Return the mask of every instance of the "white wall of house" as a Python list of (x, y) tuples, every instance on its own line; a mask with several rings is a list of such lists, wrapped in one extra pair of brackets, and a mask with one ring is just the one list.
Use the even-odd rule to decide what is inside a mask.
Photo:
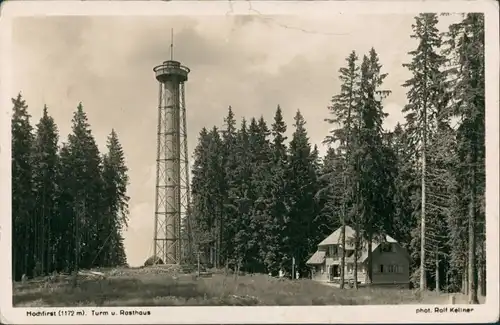
[[(373, 284), (385, 284), (389, 285), (396, 284), (409, 284), (409, 260), (406, 252), (399, 244), (388, 244), (389, 250), (385, 247), (379, 246), (372, 252)], [(331, 245), (322, 249), (327, 251), (327, 256), (324, 263), (313, 267), (314, 271), (311, 279), (319, 281), (327, 281), (340, 279), (340, 275), (332, 277), (330, 273), (332, 270), (331, 266), (336, 265), (340, 268), (340, 262), (342, 251), (340, 247), (333, 247), (337, 245)], [(358, 282), (365, 283), (367, 279), (367, 271), (364, 263), (358, 263)], [(354, 279), (354, 263), (346, 260), (345, 271), (345, 279), (348, 280)], [(350, 255), (348, 250), (346, 256)]]
[(312, 274), (312, 279), (318, 281), (327, 281), (329, 280), (329, 276), (327, 268), (324, 262), (322, 265), (316, 265), (312, 267), (311, 266)]
[(391, 246), (391, 250), (383, 250), (381, 246), (377, 247), (377, 249), (372, 252), (373, 261), (372, 265), (373, 269), (373, 284), (409, 284), (410, 263), (405, 251), (398, 245), (392, 244)]

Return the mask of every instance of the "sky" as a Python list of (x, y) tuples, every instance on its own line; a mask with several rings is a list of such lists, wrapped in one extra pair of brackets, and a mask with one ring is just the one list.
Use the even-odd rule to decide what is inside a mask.
[[(385, 111), (390, 114), (384, 123), (387, 130), (404, 121), (401, 111), (406, 102), (406, 90), (401, 86), (411, 75), (401, 64), (409, 62), (408, 52), (417, 46), (410, 36), (414, 15), (373, 15), (333, 14), (328, 16), (211, 16), (105, 17), (101, 16), (59, 17), (31, 17), (15, 18), (13, 26), (13, 98), (20, 91), (27, 102), (34, 126), (38, 122), (45, 104), (58, 126), (62, 142), (71, 131), (71, 120), (78, 103), (82, 102), (94, 136), (103, 153), (107, 136), (114, 128), (123, 147), (129, 174), (130, 218), (128, 230), (124, 233), (127, 258), (131, 266), (141, 265), (152, 254), (154, 213), (157, 108), (158, 104), (158, 86), (152, 68), (170, 58), (170, 33), (174, 28), (174, 58), (191, 69), (186, 86), (188, 144), (191, 154), (196, 145), (199, 132), (203, 127), (221, 126), (231, 104), (237, 119), (263, 116), (271, 124), (277, 105), (281, 106), (291, 136), (294, 115), (299, 108), (305, 119), (310, 142), (318, 145), (321, 153), (326, 150), (321, 144), (331, 127), (325, 122), (331, 97), (339, 91), (338, 70), (345, 65), (345, 59), (353, 49), (361, 56), (374, 47), (379, 55), (383, 72), (389, 73), (383, 87), (393, 92), (384, 102)], [(449, 17), (442, 24), (443, 30), (454, 17)]]

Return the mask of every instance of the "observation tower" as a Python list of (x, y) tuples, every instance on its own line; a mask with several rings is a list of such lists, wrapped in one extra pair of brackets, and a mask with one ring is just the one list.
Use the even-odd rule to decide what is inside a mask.
[(159, 83), (159, 93), (157, 131), (156, 184), (155, 202), (154, 249), (155, 265), (160, 258), (164, 264), (181, 264), (190, 250), (190, 227), (189, 222), (190, 200), (189, 177), (185, 96), (185, 83), (188, 79), (189, 68), (182, 66), (180, 62), (173, 60), (173, 41), (170, 47), (171, 51), (170, 60), (164, 62), (153, 69), (156, 79)]

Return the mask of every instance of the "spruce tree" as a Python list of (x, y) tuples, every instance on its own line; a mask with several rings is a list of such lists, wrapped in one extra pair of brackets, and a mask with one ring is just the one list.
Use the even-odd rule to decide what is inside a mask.
[(341, 201), (340, 217), (342, 230), (341, 233), (341, 261), (340, 266), (341, 272), (340, 287), (344, 289), (345, 275), (345, 249), (346, 245), (345, 228), (348, 222), (348, 215), (356, 216), (350, 210), (347, 202), (351, 201), (354, 194), (353, 188), (354, 184), (348, 181), (353, 179), (352, 169), (353, 163), (352, 159), (352, 154), (355, 144), (354, 140), (357, 135), (354, 130), (355, 124), (354, 120), (359, 116), (357, 106), (359, 95), (358, 89), (360, 76), (357, 64), (358, 57), (354, 51), (346, 58), (347, 65), (339, 70), (341, 85), (340, 93), (332, 98), (332, 105), (328, 108), (333, 117), (325, 120), (336, 127), (326, 139), (325, 142), (331, 145), (338, 144), (337, 156), (343, 156), (342, 183), (344, 190)]
[(484, 204), (485, 180), (485, 166), (484, 162), (485, 144), (485, 93), (484, 54), (484, 14), (471, 13), (466, 15), (461, 22), (451, 25), (449, 29), (449, 44), (451, 48), (450, 52), (456, 54), (458, 67), (450, 71), (456, 82), (453, 86), (453, 95), (455, 102), (453, 113), (460, 121), (457, 137), (458, 152), (466, 159), (461, 160), (460, 167), (465, 177), (458, 180), (466, 196), (461, 199), (468, 201), (468, 208), (467, 228), (468, 232), (468, 257), (467, 262), (468, 272), (467, 276), (468, 284), (469, 303), (478, 303), (478, 287), (477, 258), (478, 222), (484, 225), (484, 214), (479, 212), (485, 210), (480, 206)]
[(215, 263), (216, 248), (219, 247), (218, 225), (222, 214), (223, 192), (222, 194), (224, 177), (221, 153), (223, 149), (219, 130), (215, 127), (209, 131), (204, 128), (200, 132), (198, 144), (195, 149), (193, 168), (192, 188), (194, 225), (195, 236), (200, 250), (207, 256), (211, 263)]
[(32, 151), (34, 139), (30, 122), (30, 116), (27, 110), (28, 106), (20, 93), (17, 97), (12, 99), (13, 107), (13, 112), (11, 124), (12, 140), (12, 235), (14, 239), (12, 247), (12, 269), (14, 279), (20, 279), (23, 274), (31, 276), (34, 270), (34, 260), (30, 257), (34, 252), (35, 244), (33, 235), (34, 229), (33, 211), (35, 204), (35, 200), (33, 190), (33, 162)]
[(105, 211), (102, 196), (104, 185), (102, 178), (102, 172), (101, 159), (96, 142), (91, 132), (86, 114), (83, 110), (81, 102), (77, 108), (72, 120), (72, 132), (68, 137), (68, 148), (70, 161), (71, 177), (70, 191), (72, 198), (72, 203), (74, 223), (73, 227), (75, 243), (75, 267), (90, 267), (95, 266), (97, 252), (101, 249), (100, 244), (98, 226)]
[(122, 231), (127, 226), (128, 214), (128, 204), (129, 198), (126, 193), (128, 182), (127, 168), (125, 164), (125, 160), (123, 150), (116, 133), (113, 128), (107, 140), (107, 146), (108, 152), (103, 158), (103, 204), (107, 211), (99, 220), (100, 246), (101, 253), (98, 257), (101, 265), (125, 265), (126, 263), (123, 241)]
[(271, 176), (269, 169), (271, 165), (271, 158), (270, 145), (268, 137), (270, 132), (264, 119), (261, 116), (258, 121), (252, 117), (248, 132), (249, 150), (249, 155), (248, 164), (251, 169), (250, 177), (251, 181), (251, 189), (252, 209), (251, 207), (249, 230), (252, 235), (249, 244), (249, 263), (253, 272), (265, 272), (265, 268), (262, 257), (265, 256), (266, 247), (265, 242), (265, 234), (263, 227), (267, 219), (266, 197), (269, 195), (270, 185), (269, 181)]
[(282, 240), (283, 231), (285, 230), (285, 223), (289, 209), (288, 195), (286, 187), (287, 182), (286, 173), (288, 167), (288, 163), (286, 142), (287, 138), (285, 135), (287, 128), (286, 124), (283, 118), (282, 111), (278, 104), (271, 128), (272, 141), (270, 151), (271, 159), (269, 168), (268, 191), (265, 201), (266, 212), (264, 218), (265, 222), (263, 228), (263, 242), (265, 249), (261, 254), (267, 271), (273, 274), (277, 273), (279, 269), (285, 267), (283, 264), (284, 248), (284, 244)]
[(406, 81), (403, 86), (408, 88), (408, 103), (403, 110), (406, 115), (406, 129), (413, 141), (415, 155), (420, 158), (421, 190), (420, 223), (421, 231), (418, 240), (420, 244), (420, 286), (421, 290), (426, 290), (426, 246), (426, 229), (427, 167), (427, 152), (429, 132), (436, 126), (432, 123), (443, 98), (445, 76), (442, 70), (445, 58), (438, 53), (442, 41), (437, 28), (438, 19), (436, 14), (430, 13), (424, 13), (415, 17), (415, 23), (412, 27), (414, 32), (411, 36), (419, 41), (417, 49), (409, 52), (412, 57), (412, 62), (404, 65), (412, 74), (412, 78)]
[(34, 240), (35, 240), (37, 249), (33, 258), (37, 261), (39, 261), (41, 274), (46, 274), (52, 271), (54, 267), (53, 262), (55, 258), (55, 239), (57, 235), (59, 226), (56, 222), (57, 206), (57, 191), (58, 159), (58, 132), (57, 127), (52, 117), (48, 115), (48, 110), (46, 105), (43, 110), (43, 114), (37, 126), (36, 136), (33, 155), (33, 182), (35, 197), (35, 210), (34, 214), (37, 220), (35, 224), (36, 228)]
[(199, 134), (198, 143), (194, 151), (194, 159), (192, 167), (191, 193), (193, 202), (192, 211), (193, 230), (196, 246), (195, 245), (197, 252), (203, 252), (207, 255), (210, 255), (211, 230), (214, 223), (213, 221), (214, 215), (208, 213), (210, 208), (209, 203), (209, 189), (205, 180), (208, 174), (208, 150), (210, 138), (207, 128), (202, 128)]
[(76, 258), (74, 253), (76, 249), (75, 225), (76, 221), (74, 205), (75, 189), (75, 184), (73, 179), (74, 171), (73, 166), (75, 165), (67, 143), (63, 143), (59, 153), (59, 162), (57, 180), (60, 189), (57, 192), (57, 205), (56, 224), (58, 229), (56, 232), (56, 247), (55, 249), (57, 258), (56, 265), (56, 270), (65, 272), (69, 272), (73, 266), (76, 266)]
[(231, 107), (229, 107), (227, 116), (224, 119), (224, 127), (222, 131), (222, 149), (216, 153), (221, 156), (222, 162), (222, 168), (218, 185), (221, 195), (220, 200), (220, 215), (218, 227), (219, 246), (217, 250), (218, 254), (218, 266), (227, 265), (233, 249), (232, 244), (232, 237), (234, 236), (237, 205), (235, 200), (236, 198), (230, 194), (235, 192), (238, 186), (238, 181), (236, 173), (237, 168), (240, 163), (236, 155), (238, 137), (235, 118)]
[[(248, 128), (246, 120), (242, 119), (240, 130), (238, 130), (235, 151), (235, 157), (239, 163), (236, 167), (232, 174), (233, 180), (228, 194), (231, 200), (235, 218), (226, 224), (232, 228), (231, 234), (233, 234), (231, 244), (227, 243), (227, 246), (232, 245), (230, 262), (238, 272), (242, 266), (246, 269), (251, 268), (249, 264), (252, 250), (256, 249), (257, 245), (254, 230), (251, 226), (252, 210), (252, 206), (255, 196), (253, 189), (251, 175), (253, 166), (250, 161), (250, 148)], [(252, 124), (256, 125), (255, 119)]]
[(417, 228), (416, 220), (413, 216), (414, 212), (414, 207), (412, 197), (419, 191), (418, 181), (415, 176), (416, 174), (414, 156), (407, 137), (408, 133), (404, 130), (402, 125), (398, 123), (395, 127), (390, 140), (390, 145), (395, 156), (395, 165), (396, 173), (394, 181), (395, 191), (393, 196), (394, 208), (394, 216), (392, 226), (389, 231), (394, 238), (406, 249), (410, 252), (410, 245), (412, 238), (412, 230)]
[(342, 205), (345, 189), (342, 184), (344, 180), (342, 170), (344, 163), (342, 158), (333, 147), (329, 147), (323, 159), (318, 179), (318, 185), (319, 189), (316, 195), (316, 199), (319, 211), (317, 217), (318, 230), (319, 242), (337, 229), (342, 226)]
[(317, 191), (317, 185), (316, 172), (314, 166), (314, 158), (311, 153), (311, 148), (305, 127), (306, 122), (299, 110), (293, 120), (295, 129), (290, 142), (289, 147), (288, 164), (286, 173), (289, 210), (285, 220), (283, 243), (284, 255), (282, 259), (282, 267), (286, 270), (291, 268), (293, 258), (296, 262), (295, 268), (303, 274), (307, 271), (305, 263), (309, 253), (308, 249), (310, 237), (313, 232), (313, 220), (317, 217), (313, 214), (317, 211), (315, 204), (315, 195)]
[(371, 243), (375, 240), (380, 241), (390, 220), (392, 208), (390, 196), (387, 185), (391, 176), (386, 163), (386, 158), (383, 143), (383, 121), (387, 114), (383, 112), (383, 107), (379, 96), (383, 97), (389, 94), (389, 91), (380, 89), (387, 74), (381, 72), (381, 65), (376, 51), (372, 48), (368, 56), (364, 56), (361, 66), (359, 109), (359, 142), (356, 148), (355, 158), (357, 163), (356, 171), (359, 176), (359, 183), (357, 213), (360, 217), (362, 238), (368, 245), (367, 283), (372, 283), (373, 276)]

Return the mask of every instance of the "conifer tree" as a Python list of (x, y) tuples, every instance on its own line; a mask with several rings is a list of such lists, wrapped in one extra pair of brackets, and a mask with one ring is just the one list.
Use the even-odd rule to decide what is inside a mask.
[[(337, 154), (344, 161), (342, 171), (342, 185), (344, 188), (341, 203), (340, 217), (342, 230), (341, 235), (341, 261), (340, 265), (341, 273), (340, 286), (344, 289), (345, 275), (345, 249), (346, 245), (345, 228), (348, 222), (348, 215), (355, 215), (349, 210), (348, 203), (352, 198), (354, 192), (351, 187), (355, 184), (349, 183), (349, 179), (353, 180), (351, 154), (353, 150), (355, 137), (357, 136), (354, 131), (354, 121), (358, 115), (356, 106), (359, 96), (358, 90), (360, 77), (359, 68), (356, 64), (358, 59), (357, 54), (353, 51), (346, 59), (347, 65), (339, 70), (339, 78), (342, 83), (340, 93), (332, 98), (332, 105), (328, 108), (333, 117), (326, 119), (328, 123), (336, 125), (336, 129), (332, 130), (331, 134), (326, 138), (325, 142), (331, 145), (338, 144)], [(332, 176), (325, 175), (328, 179)]]
[(194, 150), (194, 159), (192, 169), (191, 191), (193, 203), (193, 212), (192, 216), (194, 237), (195, 239), (197, 252), (203, 251), (205, 255), (210, 256), (210, 251), (212, 248), (212, 228), (214, 223), (213, 219), (215, 215), (209, 213), (210, 206), (209, 189), (206, 179), (209, 172), (208, 150), (211, 139), (208, 130), (203, 127), (199, 134), (198, 143)]
[[(256, 247), (256, 238), (252, 238), (255, 234), (251, 226), (251, 220), (252, 206), (255, 196), (253, 191), (251, 175), (253, 166), (250, 162), (250, 148), (248, 128), (246, 120), (243, 118), (239, 131), (238, 129), (236, 146), (235, 157), (239, 163), (233, 173), (234, 179), (232, 185), (229, 189), (229, 195), (234, 205), (234, 212), (235, 219), (230, 222), (232, 229), (233, 236), (231, 244), (227, 243), (227, 246), (235, 246), (230, 250), (234, 252), (231, 261), (238, 271), (243, 266), (248, 269), (251, 250)], [(255, 119), (251, 121), (255, 125)]]
[(222, 174), (219, 182), (219, 186), (221, 195), (221, 210), (218, 228), (219, 243), (218, 254), (218, 265), (222, 266), (224, 264), (227, 266), (232, 249), (231, 241), (235, 231), (236, 209), (235, 197), (231, 195), (237, 187), (237, 177), (235, 173), (239, 163), (236, 156), (237, 140), (238, 142), (237, 134), (236, 121), (231, 107), (229, 107), (227, 116), (224, 120), (225, 125), (222, 131), (222, 149), (217, 153), (221, 155), (222, 163)]
[(436, 14), (430, 13), (424, 13), (415, 17), (415, 23), (412, 27), (414, 32), (411, 36), (419, 41), (418, 48), (408, 53), (413, 57), (411, 63), (402, 65), (408, 68), (412, 74), (412, 78), (406, 81), (403, 86), (408, 88), (408, 103), (403, 110), (406, 115), (406, 129), (412, 139), (415, 154), (420, 160), (421, 187), (420, 226), (421, 230), (419, 238), (420, 246), (420, 281), (419, 285), (422, 290), (427, 289), (426, 280), (426, 206), (427, 190), (426, 183), (427, 171), (426, 164), (428, 159), (426, 154), (429, 133), (435, 126), (434, 120), (438, 109), (443, 99), (445, 78), (443, 71), (444, 57), (437, 53), (441, 45), (441, 39), (437, 27), (438, 19)]
[(107, 146), (108, 152), (103, 158), (103, 170), (102, 175), (104, 183), (103, 186), (103, 203), (107, 210), (105, 214), (98, 220), (100, 235), (98, 239), (99, 241), (101, 253), (98, 257), (100, 261), (99, 265), (126, 265), (126, 260), (123, 242), (122, 230), (127, 226), (128, 216), (128, 204), (129, 198), (126, 193), (128, 182), (127, 168), (125, 164), (125, 160), (123, 150), (116, 133), (113, 128), (107, 140)]
[(285, 228), (286, 217), (289, 210), (288, 195), (286, 189), (286, 172), (288, 164), (286, 142), (287, 138), (285, 135), (287, 128), (286, 124), (283, 118), (282, 111), (278, 104), (271, 128), (272, 139), (270, 156), (271, 162), (269, 169), (270, 175), (268, 182), (268, 194), (264, 202), (266, 207), (265, 222), (263, 229), (264, 237), (263, 241), (265, 249), (262, 253), (263, 262), (268, 272), (275, 273), (284, 266), (282, 263), (284, 254), (283, 241), (281, 240), (282, 232)]
[(59, 162), (57, 180), (60, 189), (57, 192), (57, 204), (56, 225), (58, 225), (58, 231), (55, 239), (56, 245), (55, 249), (57, 258), (56, 265), (56, 270), (65, 272), (69, 272), (76, 262), (74, 252), (76, 249), (75, 227), (76, 221), (74, 210), (75, 184), (73, 178), (74, 171), (73, 168), (74, 163), (67, 143), (63, 143), (59, 153)]
[(305, 264), (308, 253), (307, 249), (310, 236), (314, 230), (312, 226), (316, 210), (314, 197), (317, 191), (317, 183), (314, 165), (314, 158), (311, 154), (311, 148), (305, 127), (305, 121), (299, 110), (293, 120), (295, 129), (289, 145), (288, 166), (286, 173), (287, 183), (286, 187), (289, 195), (288, 202), (290, 209), (285, 219), (285, 224), (283, 238), (283, 243), (284, 255), (282, 261), (282, 267), (287, 270), (291, 268), (293, 258), (296, 262), (296, 269), (303, 273), (307, 271)]
[(368, 56), (364, 56), (361, 66), (359, 109), (359, 140), (356, 152), (357, 172), (359, 176), (359, 197), (357, 207), (357, 214), (361, 219), (361, 228), (362, 238), (368, 245), (367, 283), (371, 283), (373, 278), (372, 255), (371, 245), (374, 239), (379, 241), (383, 239), (383, 235), (391, 217), (392, 209), (390, 195), (387, 186), (390, 182), (391, 175), (386, 164), (386, 157), (383, 142), (383, 132), (382, 123), (387, 114), (383, 112), (381, 100), (378, 96), (383, 97), (389, 95), (389, 91), (380, 89), (387, 74), (381, 72), (381, 65), (376, 51), (372, 48)]
[(413, 216), (414, 210), (412, 197), (419, 191), (418, 181), (415, 177), (416, 173), (415, 169), (416, 167), (415, 159), (408, 140), (408, 133), (404, 130), (402, 125), (398, 123), (395, 127), (390, 140), (390, 145), (395, 156), (395, 165), (396, 173), (394, 181), (395, 191), (393, 196), (394, 208), (394, 216), (391, 228), (388, 230), (397, 241), (406, 249), (410, 252), (412, 236), (412, 230), (417, 228), (416, 220)]
[(252, 234), (250, 242), (249, 253), (250, 264), (253, 272), (265, 272), (265, 268), (262, 257), (265, 256), (266, 247), (265, 242), (265, 234), (263, 227), (268, 219), (267, 215), (266, 198), (269, 194), (269, 189), (271, 158), (270, 145), (268, 137), (270, 132), (265, 121), (261, 115), (258, 121), (252, 117), (248, 131), (249, 151), (249, 158), (248, 163), (251, 167), (250, 179), (251, 179), (252, 206), (250, 216), (249, 232)]
[(469, 303), (478, 303), (478, 283), (477, 260), (478, 221), (484, 221), (483, 208), (477, 206), (484, 204), (485, 174), (484, 154), (485, 150), (485, 97), (484, 54), (484, 14), (471, 13), (466, 15), (462, 21), (451, 25), (449, 29), (449, 44), (451, 48), (450, 52), (456, 54), (458, 68), (449, 71), (456, 81), (453, 86), (454, 108), (453, 113), (460, 121), (457, 137), (457, 144), (460, 155), (464, 158), (459, 165), (463, 172), (464, 177), (458, 181), (466, 194), (462, 199), (468, 202), (468, 216), (467, 220), (468, 236), (468, 257), (467, 262), (468, 272), (467, 276), (468, 284)]
[(342, 226), (342, 201), (344, 196), (343, 179), (342, 169), (344, 162), (333, 147), (329, 147), (323, 159), (318, 179), (318, 185), (319, 189), (316, 195), (316, 199), (319, 211), (317, 216), (318, 234), (321, 238), (320, 241), (337, 229)]
[(58, 132), (57, 127), (52, 117), (48, 115), (48, 110), (46, 105), (43, 110), (43, 114), (37, 126), (36, 136), (33, 155), (33, 184), (35, 196), (35, 210), (34, 214), (36, 218), (35, 239), (37, 249), (33, 257), (40, 265), (41, 269), (39, 270), (41, 274), (46, 274), (52, 271), (54, 267), (53, 262), (55, 258), (55, 235), (57, 235), (58, 227), (56, 222), (57, 206), (56, 201), (57, 197), (58, 153)]
[(13, 112), (11, 125), (12, 139), (12, 232), (14, 240), (12, 247), (12, 265), (14, 278), (20, 279), (23, 274), (32, 275), (35, 266), (34, 261), (30, 256), (34, 253), (33, 229), (34, 225), (33, 214), (33, 209), (35, 205), (32, 180), (33, 176), (32, 151), (34, 139), (30, 122), (30, 115), (27, 110), (28, 107), (20, 92), (17, 97), (12, 99), (13, 107)]
[(75, 238), (75, 256), (79, 259), (75, 261), (75, 267), (91, 267), (95, 262), (96, 254), (100, 250), (98, 238), (98, 220), (105, 211), (103, 211), (103, 199), (101, 195), (103, 188), (101, 159), (97, 145), (91, 132), (86, 114), (83, 110), (81, 102), (77, 108), (72, 120), (72, 132), (68, 137), (69, 166), (71, 177), (70, 191), (72, 207), (74, 211), (71, 215), (74, 217), (74, 235), (71, 237)]

